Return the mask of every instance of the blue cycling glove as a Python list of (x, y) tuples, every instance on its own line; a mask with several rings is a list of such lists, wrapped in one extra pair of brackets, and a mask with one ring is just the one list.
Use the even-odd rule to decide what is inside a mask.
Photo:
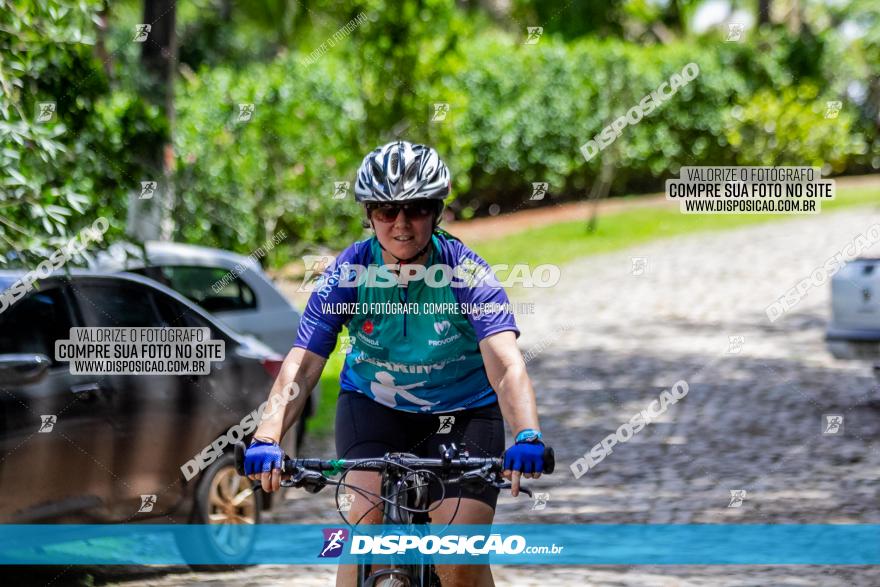
[(244, 468), (246, 475), (270, 472), (276, 468), (280, 469), (283, 456), (283, 452), (277, 443), (270, 443), (258, 440), (254, 440), (247, 449), (245, 453)]
[(543, 443), (539, 442), (520, 442), (506, 450), (504, 454), (503, 466), (504, 470), (519, 471), (525, 473), (539, 473), (543, 472), (544, 466), (544, 461), (543, 457), (545, 448)]

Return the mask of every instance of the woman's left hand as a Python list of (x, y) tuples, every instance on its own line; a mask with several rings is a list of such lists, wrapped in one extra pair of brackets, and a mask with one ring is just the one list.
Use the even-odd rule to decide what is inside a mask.
[(544, 457), (545, 445), (541, 442), (520, 442), (506, 450), (503, 456), (503, 469), (502, 476), (511, 480), (511, 493), (515, 498), (519, 492), (520, 478), (523, 473), (526, 478), (539, 478), (544, 469)]

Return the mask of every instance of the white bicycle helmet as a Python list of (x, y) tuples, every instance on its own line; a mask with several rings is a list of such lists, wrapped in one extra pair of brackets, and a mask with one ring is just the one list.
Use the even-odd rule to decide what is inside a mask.
[(413, 144), (406, 141), (395, 141), (377, 148), (365, 157), (358, 171), (354, 190), (356, 201), (363, 203), (403, 202), (418, 199), (430, 199), (442, 202), (450, 193), (450, 175), (447, 167), (434, 149), (420, 144)]

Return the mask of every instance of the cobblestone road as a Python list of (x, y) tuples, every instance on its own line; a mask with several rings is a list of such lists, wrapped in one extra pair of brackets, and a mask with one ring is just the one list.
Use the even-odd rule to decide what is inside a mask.
[[(502, 497), (498, 509), (498, 522), (567, 523), (880, 523), (880, 450), (880, 392), (867, 364), (836, 361), (825, 350), (823, 336), (828, 318), (829, 285), (812, 289), (794, 310), (771, 325), (765, 314), (766, 306), (880, 218), (876, 209), (861, 209), (801, 219), (788, 219), (728, 232), (696, 234), (578, 261), (565, 268), (558, 288), (529, 291), (517, 299), (535, 301), (535, 315), (520, 317), (522, 349), (539, 351), (527, 366), (538, 393), (543, 430), (557, 450), (558, 472), (532, 485), (551, 494), (546, 510), (530, 512), (528, 500)], [(880, 568), (846, 567), (499, 567), (494, 570), (498, 585), (724, 586), (880, 585)], [(128, 586), (199, 584), (218, 586), (331, 585), (332, 567), (265, 567), (220, 574), (173, 573), (123, 582)], [(578, 480), (567, 466), (680, 379), (690, 384), (687, 396)], [(332, 522), (336, 514), (331, 495), (290, 494), (274, 517), (279, 522)], [(822, 435), (823, 414), (843, 414), (843, 433)], [(731, 489), (747, 491), (741, 507), (728, 507)], [(646, 267), (641, 275), (633, 275), (633, 257), (645, 258)], [(331, 446), (312, 444), (305, 450), (330, 454)]]

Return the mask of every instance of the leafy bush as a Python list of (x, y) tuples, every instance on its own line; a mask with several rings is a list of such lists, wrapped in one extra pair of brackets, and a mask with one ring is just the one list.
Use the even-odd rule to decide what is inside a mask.
[[(334, 199), (335, 181), (351, 181), (364, 153), (359, 132), (364, 115), (356, 83), (348, 70), (329, 58), (307, 67), (289, 55), (266, 65), (255, 65), (240, 71), (224, 68), (204, 70), (177, 89), (178, 124), (174, 144), (179, 163), (177, 173), (177, 201), (174, 216), (178, 224), (176, 240), (233, 249), (247, 254), (282, 229), (291, 237), (286, 251), (297, 253), (316, 242), (337, 248), (360, 231), (360, 209), (353, 203), (351, 184), (346, 199)], [(254, 104), (251, 120), (239, 120), (239, 104)], [(279, 247), (276, 254), (282, 254), (286, 247)]]
[[(126, 207), (120, 205), (142, 176), (141, 152), (165, 132), (165, 122), (156, 110), (145, 107), (138, 97), (112, 90), (93, 49), (94, 39), (89, 36), (101, 2), (85, 1), (76, 4), (52, 1), (20, 1), (12, 3), (0, 0), (0, 57), (0, 165), (5, 171), (0, 198), (3, 213), (0, 219), (0, 265), (16, 258), (16, 263), (37, 263), (101, 215), (109, 219), (111, 227), (104, 242), (124, 232)], [(54, 112), (46, 110), (46, 121), (38, 120), (38, 103), (54, 103)]]
[(863, 138), (851, 132), (854, 116), (844, 109), (834, 117), (825, 118), (826, 103), (818, 100), (818, 88), (810, 83), (784, 89), (780, 94), (765, 89), (759, 91), (741, 105), (731, 108), (726, 118), (726, 135), (739, 165), (808, 165), (825, 168), (824, 173), (838, 173), (844, 170), (851, 155), (864, 153), (868, 149)]
[[(792, 48), (779, 41), (779, 31), (769, 31), (752, 44), (724, 43), (713, 37), (644, 48), (617, 40), (585, 39), (569, 43), (545, 34), (535, 46), (501, 32), (459, 38), (444, 50), (434, 48), (373, 62), (374, 56), (361, 59), (357, 77), (350, 70), (355, 38), (306, 64), (301, 56), (284, 55), (273, 62), (236, 71), (230, 68), (203, 69), (179, 89), (177, 142), (180, 239), (250, 251), (282, 227), (291, 235), (294, 253), (319, 243), (336, 249), (361, 233), (360, 212), (349, 198), (332, 200), (333, 181), (352, 181), (363, 154), (390, 137), (376, 129), (397, 119), (406, 124), (402, 138), (434, 144), (453, 170), (455, 208), (460, 215), (485, 214), (492, 203), (508, 210), (530, 206), (531, 182), (548, 181), (554, 198), (582, 198), (596, 180), (605, 158), (614, 168), (612, 193), (660, 190), (664, 180), (686, 165), (757, 165), (776, 160), (791, 164), (828, 164), (835, 173), (843, 172), (854, 156), (866, 149), (853, 130), (851, 113), (846, 109), (837, 120), (824, 120), (824, 103), (837, 95), (822, 96), (809, 84), (790, 89), (793, 80), (788, 66)], [(586, 163), (579, 147), (692, 61), (699, 65), (700, 75), (634, 126), (630, 126), (602, 153)], [(405, 88), (380, 72), (400, 69), (400, 62), (417, 61)], [(444, 122), (427, 123), (426, 108), (437, 101), (451, 104)], [(235, 123), (238, 103), (255, 103), (254, 120)], [(389, 43), (371, 20), (356, 31), (377, 42)]]
[[(468, 61), (445, 64), (444, 73), (419, 88), (425, 96), (444, 96), (451, 105), (449, 122), (437, 126), (434, 139), (451, 163), (462, 205), (484, 211), (495, 202), (505, 210), (526, 206), (533, 182), (549, 181), (551, 193), (564, 197), (582, 196), (596, 180), (604, 158), (608, 158), (614, 169), (614, 192), (662, 190), (662, 180), (686, 165), (756, 165), (765, 160), (751, 145), (769, 143), (773, 137), (772, 124), (750, 125), (750, 140), (730, 145), (737, 137), (732, 109), (739, 113), (757, 91), (760, 97), (748, 111), (748, 116), (775, 120), (775, 127), (792, 130), (793, 117), (766, 99), (790, 86), (793, 76), (778, 60), (790, 58), (789, 49), (768, 56), (759, 38), (755, 44), (723, 43), (708, 39), (645, 48), (618, 41), (585, 40), (567, 44), (546, 35), (535, 45), (525, 45), (499, 33), (466, 42), (460, 51)], [(853, 155), (863, 150), (846, 113), (834, 125), (820, 124), (836, 133), (837, 146), (828, 150), (829, 135), (820, 137), (802, 133), (816, 118), (816, 110), (835, 95), (802, 94), (797, 119), (806, 127), (790, 138), (798, 142), (787, 164), (805, 164), (828, 160), (835, 172), (844, 172)], [(599, 155), (587, 163), (578, 148), (690, 62), (698, 64), (701, 74), (635, 125), (629, 127)], [(769, 31), (767, 44), (772, 44), (778, 33)], [(795, 107), (789, 94), (787, 105)]]

